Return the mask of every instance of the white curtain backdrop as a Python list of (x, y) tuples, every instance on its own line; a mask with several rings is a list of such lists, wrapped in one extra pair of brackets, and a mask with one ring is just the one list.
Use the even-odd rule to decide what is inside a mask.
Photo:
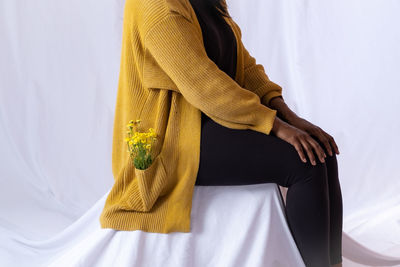
[[(49, 256), (52, 249), (41, 242), (48, 242), (59, 233), (75, 223), (101, 200), (114, 183), (111, 171), (112, 130), (119, 70), (124, 0), (76, 0), (62, 1), (40, 0), (0, 0), (0, 256), (0, 266), (22, 259), (15, 247), (30, 248), (30, 257), (44, 253)], [(398, 162), (400, 122), (400, 16), (400, 0), (338, 0), (334, 1), (300, 0), (275, 1), (271, 0), (227, 0), (230, 12), (242, 30), (244, 45), (264, 68), (271, 79), (283, 87), (283, 95), (289, 107), (302, 117), (321, 127), (335, 138), (341, 153), (337, 155), (344, 207), (344, 228), (343, 239), (345, 266), (400, 266), (400, 170)], [(97, 216), (92, 216), (90, 223), (97, 225)]]

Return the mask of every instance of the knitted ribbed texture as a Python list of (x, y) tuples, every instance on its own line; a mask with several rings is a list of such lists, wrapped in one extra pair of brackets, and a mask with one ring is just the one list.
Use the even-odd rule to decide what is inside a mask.
[[(283, 88), (269, 80), (262, 65), (258, 64), (243, 45), (239, 26), (231, 19), (226, 20), (233, 29), (237, 42), (237, 72), (235, 81), (224, 72), (207, 56), (203, 43), (201, 29), (189, 0), (125, 0), (120, 72), (114, 123), (112, 159), (112, 169), (115, 182), (107, 198), (100, 219), (101, 227), (119, 230), (137, 230), (162, 233), (177, 232), (190, 232), (190, 219), (192, 203), (192, 196), (200, 160), (201, 110), (219, 124), (234, 129), (249, 129), (267, 134), (270, 134), (277, 111), (266, 106), (273, 97), (280, 96)], [(153, 151), (153, 164), (143, 171), (135, 168), (130, 160), (125, 141), (127, 122), (141, 118), (141, 131), (147, 131), (151, 126), (159, 136)]]

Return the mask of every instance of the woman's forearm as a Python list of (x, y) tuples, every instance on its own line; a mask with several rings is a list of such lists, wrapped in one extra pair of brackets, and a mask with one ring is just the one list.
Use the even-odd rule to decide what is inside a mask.
[(298, 118), (298, 117), (287, 105), (284, 101), (282, 97), (278, 96), (271, 99), (268, 106), (273, 109), (277, 110), (277, 116), (285, 121), (290, 124), (292, 120)]

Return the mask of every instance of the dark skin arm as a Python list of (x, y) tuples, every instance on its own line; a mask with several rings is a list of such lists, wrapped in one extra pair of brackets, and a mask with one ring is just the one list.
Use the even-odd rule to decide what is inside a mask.
[(333, 137), (317, 126), (298, 116), (287, 106), (282, 97), (278, 96), (271, 99), (267, 107), (277, 110), (277, 118), (275, 119), (274, 126), (272, 130), (273, 133), (282, 139), (294, 145), (299, 154), (301, 159), (306, 162), (303, 149), (305, 150), (314, 166), (315, 164), (315, 158), (312, 149), (316, 152), (321, 162), (324, 162), (325, 153), (323, 150), (313, 137), (318, 138), (324, 145), (328, 153), (332, 156), (334, 150), (336, 154), (340, 154)]

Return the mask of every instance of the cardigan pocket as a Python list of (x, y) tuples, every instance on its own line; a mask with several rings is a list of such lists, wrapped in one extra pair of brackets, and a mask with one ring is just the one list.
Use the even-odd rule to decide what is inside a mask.
[(157, 199), (165, 194), (165, 192), (167, 177), (166, 170), (160, 153), (153, 160), (153, 161), (149, 167), (143, 170), (135, 168), (131, 161), (126, 171), (136, 176), (126, 186), (125, 191), (120, 199), (120, 203), (125, 209), (145, 212), (150, 211)]

